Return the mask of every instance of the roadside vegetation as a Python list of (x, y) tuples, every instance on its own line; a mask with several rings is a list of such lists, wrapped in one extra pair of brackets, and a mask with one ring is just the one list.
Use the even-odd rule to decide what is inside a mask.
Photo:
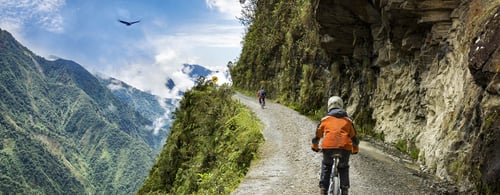
[(264, 140), (261, 130), (262, 126), (258, 121), (255, 115), (242, 104), (232, 98), (234, 92), (228, 85), (216, 86), (211, 82), (203, 82), (185, 93), (184, 97), (175, 113), (176, 118), (163, 150), (149, 174), (142, 187), (137, 194), (229, 194), (236, 188), (247, 172), (251, 162), (256, 156), (258, 148)]

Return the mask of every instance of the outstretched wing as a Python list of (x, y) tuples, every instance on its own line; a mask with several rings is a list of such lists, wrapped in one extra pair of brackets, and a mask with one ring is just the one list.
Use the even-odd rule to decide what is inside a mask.
[(140, 22), (140, 20), (131, 22), (121, 20), (117, 20), (120, 22), (128, 26), (129, 26), (136, 23)]
[(139, 20), (137, 21), (130, 22), (130, 24), (139, 23), (141, 21)]
[(120, 22), (126, 25), (131, 25), (131, 23), (127, 22), (128, 21), (118, 20)]

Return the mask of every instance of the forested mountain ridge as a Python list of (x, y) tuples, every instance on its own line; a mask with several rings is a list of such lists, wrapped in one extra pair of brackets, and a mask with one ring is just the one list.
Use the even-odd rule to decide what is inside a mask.
[(326, 108), (326, 101), (330, 95), (340, 95), (347, 103), (347, 111), (353, 115), (358, 132), (375, 137), (390, 144), (407, 153), (422, 164), (424, 170), (444, 180), (459, 184), (462, 192), (475, 191), (488, 194), (500, 191), (500, 114), (499, 68), (500, 44), (500, 2), (493, 0), (475, 0), (419, 1), (415, 0), (335, 1), (316, 0), (310, 1), (269, 1), (247, 0), (246, 15), (241, 22), (249, 24), (240, 58), (230, 69), (234, 87), (255, 92), (261, 85), (266, 88), (270, 97), (303, 113), (319, 118)]
[(46, 61), (19, 44), (8, 32), (1, 30), (0, 35), (0, 144), (0, 191), (4, 193), (39, 194), (132, 194), (139, 188), (151, 167), (155, 157), (153, 150), (163, 138), (155, 136), (148, 127), (152, 125), (151, 121), (117, 98), (91, 74), (75, 62), (64, 60)]
[(137, 194), (230, 194), (238, 185), (245, 175), (261, 144), (264, 140), (261, 130), (262, 126), (253, 114), (243, 105), (232, 98), (234, 93), (228, 85), (218, 86), (210, 82), (200, 82), (193, 88), (185, 93), (180, 105), (174, 114), (176, 119), (173, 124), (166, 143), (143, 185)]

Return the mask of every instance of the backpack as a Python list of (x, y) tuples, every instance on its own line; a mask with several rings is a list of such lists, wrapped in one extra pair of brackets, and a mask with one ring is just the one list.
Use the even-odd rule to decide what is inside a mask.
[(265, 97), (266, 95), (266, 93), (264, 89), (260, 89), (262, 90), (259, 90), (258, 95), (260, 97)]

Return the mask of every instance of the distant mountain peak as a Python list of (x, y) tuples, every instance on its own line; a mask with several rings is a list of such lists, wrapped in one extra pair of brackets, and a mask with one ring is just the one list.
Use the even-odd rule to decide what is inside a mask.
[(200, 65), (194, 64), (183, 64), (182, 72), (189, 75), (189, 77), (197, 79), (200, 76), (205, 76), (209, 75), (213, 73), (213, 71), (207, 68)]

